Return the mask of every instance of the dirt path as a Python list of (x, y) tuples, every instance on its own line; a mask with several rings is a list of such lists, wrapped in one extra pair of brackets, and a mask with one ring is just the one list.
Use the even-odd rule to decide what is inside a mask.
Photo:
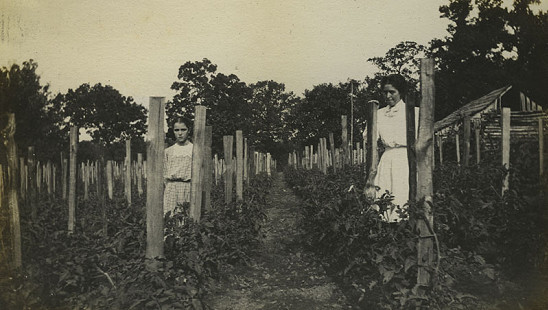
[(205, 302), (213, 309), (233, 310), (248, 309), (350, 309), (345, 297), (330, 278), (326, 274), (324, 270), (314, 259), (313, 254), (304, 250), (297, 225), (299, 213), (299, 200), (285, 184), (282, 173), (275, 178), (269, 197), (269, 208), (267, 212), (267, 221), (264, 228), (265, 240), (254, 256), (251, 266), (235, 267), (223, 273), (222, 280), (210, 295), (210, 299)]

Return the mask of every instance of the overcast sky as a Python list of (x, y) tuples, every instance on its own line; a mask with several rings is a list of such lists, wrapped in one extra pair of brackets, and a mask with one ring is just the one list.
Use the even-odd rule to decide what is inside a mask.
[(446, 36), (447, 20), (440, 18), (438, 8), (445, 0), (294, 0), (222, 1), (202, 0), (136, 1), (102, 0), (86, 1), (64, 0), (0, 0), (1, 24), (0, 67), (30, 59), (38, 62), (42, 83), (50, 83), (52, 92), (65, 92), (84, 83), (101, 83), (111, 85), (127, 96), (132, 96), (139, 102), (150, 96), (166, 96), (169, 100), (175, 93), (169, 89), (175, 79), (179, 66), (188, 61), (196, 61), (206, 57), (218, 66), (218, 71), (227, 74), (234, 73), (247, 84), (263, 80), (273, 80), (283, 83), (298, 95), (320, 83), (345, 81), (349, 78), (360, 79), (375, 72), (375, 67), (366, 62), (367, 58), (384, 55), (388, 49), (405, 40), (426, 44), (433, 38)]

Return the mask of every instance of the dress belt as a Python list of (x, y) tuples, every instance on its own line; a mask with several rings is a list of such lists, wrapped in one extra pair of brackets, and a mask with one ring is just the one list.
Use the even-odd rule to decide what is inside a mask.
[(171, 178), (173, 179), (168, 179), (169, 182), (181, 182), (190, 183), (191, 181), (190, 179), (186, 180), (181, 178)]

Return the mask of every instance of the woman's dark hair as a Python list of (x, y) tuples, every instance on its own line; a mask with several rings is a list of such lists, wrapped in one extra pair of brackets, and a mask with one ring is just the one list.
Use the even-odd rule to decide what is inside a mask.
[(404, 77), (398, 74), (391, 74), (383, 77), (381, 81), (381, 89), (384, 89), (384, 86), (388, 84), (392, 85), (393, 87), (397, 89), (402, 99), (405, 98), (407, 91), (407, 83)]

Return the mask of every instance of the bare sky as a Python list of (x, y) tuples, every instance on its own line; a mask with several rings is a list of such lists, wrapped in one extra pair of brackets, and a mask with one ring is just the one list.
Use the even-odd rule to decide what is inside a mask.
[(388, 49), (405, 40), (426, 44), (432, 39), (446, 36), (447, 20), (439, 18), (439, 6), (447, 2), (442, 0), (281, 0), (235, 1), (189, 0), (147, 1), (107, 0), (82, 1), (68, 0), (0, 0), (1, 23), (0, 66), (6, 66), (33, 58), (38, 64), (42, 82), (50, 84), (53, 92), (66, 92), (68, 88), (76, 88), (83, 83), (100, 83), (112, 85), (124, 95), (133, 97), (140, 101), (149, 96), (166, 96), (169, 100), (175, 93), (169, 89), (175, 79), (179, 66), (187, 62), (207, 58), (218, 65), (218, 71), (226, 74), (233, 73), (246, 83), (269, 80), (285, 83), (287, 89), (299, 94), (319, 83), (345, 81), (349, 78), (360, 79), (375, 72), (375, 68), (366, 61), (369, 57), (383, 56)]

